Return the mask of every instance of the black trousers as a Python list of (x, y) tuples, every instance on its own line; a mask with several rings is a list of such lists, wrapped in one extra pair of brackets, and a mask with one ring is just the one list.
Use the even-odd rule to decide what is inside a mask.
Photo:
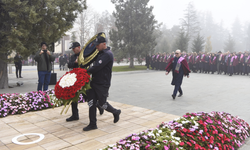
[(21, 76), (22, 65), (16, 65), (16, 76), (18, 79), (18, 74), (20, 78)]
[(178, 90), (180, 94), (183, 94), (183, 92), (181, 88), (181, 85), (179, 84), (177, 84), (173, 87), (175, 87), (173, 93), (174, 97), (175, 95), (176, 97)]
[(73, 102), (71, 103), (72, 111), (72, 116), (76, 118), (79, 118), (78, 109), (78, 103), (77, 102)]
[(89, 108), (89, 118), (90, 122), (89, 125), (92, 126), (96, 126), (97, 119), (96, 118), (96, 106), (99, 105), (104, 109), (109, 112), (114, 113), (117, 111), (117, 110), (110, 105), (107, 101), (107, 99), (109, 87), (103, 86), (104, 85), (99, 85), (92, 83), (91, 84), (91, 89), (87, 91), (88, 102)]
[(229, 75), (233, 75), (234, 73), (234, 66), (228, 66), (228, 73)]
[[(72, 112), (72, 116), (75, 118), (79, 118), (78, 107), (78, 103), (76, 102), (72, 102), (71, 104)], [(95, 106), (99, 109), (100, 112), (102, 108), (100, 106), (98, 102), (97, 102)], [(88, 102), (89, 101), (87, 96), (83, 94), (83, 96), (86, 102)]]

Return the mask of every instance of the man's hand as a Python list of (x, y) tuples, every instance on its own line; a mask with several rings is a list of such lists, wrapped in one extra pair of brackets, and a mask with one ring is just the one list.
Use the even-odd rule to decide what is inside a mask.
[(44, 51), (42, 49), (39, 54), (40, 54), (40, 55), (44, 53)]
[(78, 63), (78, 56), (75, 61), (75, 63)]
[(164, 73), (167, 75), (170, 73), (168, 72)]
[(47, 50), (47, 54), (50, 55), (50, 51)]

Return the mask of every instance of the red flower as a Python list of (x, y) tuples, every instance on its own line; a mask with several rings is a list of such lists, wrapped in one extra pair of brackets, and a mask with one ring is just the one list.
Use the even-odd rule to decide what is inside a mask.
[(193, 145), (189, 142), (186, 143), (190, 146), (191, 146)]
[(181, 141), (180, 146), (183, 146), (184, 144), (184, 142), (182, 142)]
[(214, 142), (214, 138), (215, 137), (211, 136), (209, 141), (212, 145)]
[[(85, 86), (85, 83), (88, 83), (90, 78), (91, 77), (87, 74), (87, 70), (86, 69), (78, 68), (74, 68), (72, 71), (68, 72), (63, 76), (60, 79), (55, 86), (54, 92), (55, 90), (55, 96), (59, 99), (67, 100), (71, 99), (75, 97), (78, 90)], [(60, 82), (63, 77), (68, 74), (74, 74), (72, 73), (76, 74), (76, 77), (77, 79), (73, 86), (68, 87), (64, 87), (64, 88), (59, 85)]]
[(201, 146), (197, 144), (195, 144), (195, 148), (196, 150), (201, 149)]
[(187, 132), (188, 130), (185, 128), (183, 128), (183, 132)]

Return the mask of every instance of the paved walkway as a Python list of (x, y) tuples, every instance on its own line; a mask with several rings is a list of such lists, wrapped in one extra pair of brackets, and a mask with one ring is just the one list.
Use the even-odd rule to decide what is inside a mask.
[[(98, 115), (98, 125), (99, 129), (95, 131), (83, 132), (82, 129), (88, 122), (87, 104), (80, 104), (80, 120), (71, 123), (65, 122), (65, 118), (69, 117), (71, 109), (66, 115), (59, 115), (61, 108), (51, 109), (36, 112), (32, 112), (21, 115), (10, 116), (0, 119), (0, 149), (25, 149), (29, 148), (34, 149), (93, 149), (102, 148), (106, 145), (111, 144), (125, 136), (138, 131), (155, 126), (163, 121), (169, 121), (188, 112), (194, 112), (203, 111), (207, 112), (214, 111), (224, 111), (236, 116), (236, 115), (250, 123), (250, 111), (249, 106), (250, 88), (248, 88), (250, 81), (249, 76), (241, 76), (237, 75), (230, 77), (225, 75), (209, 74), (198, 74), (192, 73), (189, 78), (184, 78), (182, 88), (184, 92), (183, 97), (172, 100), (171, 95), (174, 88), (170, 84), (172, 78), (171, 74), (166, 76), (163, 71), (146, 71), (125, 72), (113, 73), (112, 82), (108, 99), (114, 106), (121, 108), (122, 112), (121, 120), (116, 124), (112, 124), (112, 115), (106, 112), (102, 116)], [(23, 72), (23, 79), (16, 79), (14, 74), (9, 74), (9, 84), (15, 86), (14, 88), (0, 90), (0, 93), (23, 93), (36, 90), (37, 74), (35, 70), (27, 70)], [(45, 139), (36, 144), (25, 146), (16, 145), (11, 142), (11, 138), (28, 132), (35, 132), (45, 134)], [(249, 141), (240, 149), (246, 150), (250, 149), (250, 143)], [(58, 79), (66, 72), (56, 69)], [(15, 84), (18, 80), (23, 81), (24, 85), (16, 88)], [(27, 141), (36, 137), (27, 137), (20, 140)], [(53, 85), (48, 88), (53, 88)]]
[[(10, 116), (0, 119), (1, 134), (0, 135), (0, 149), (3, 150), (35, 150), (56, 150), (60, 149), (69, 150), (91, 150), (103, 148), (118, 141), (132, 133), (137, 133), (140, 131), (155, 127), (163, 121), (169, 121), (179, 117), (177, 116), (168, 114), (134, 106), (115, 102), (111, 102), (112, 105), (122, 110), (121, 118), (119, 122), (115, 124), (113, 122), (113, 114), (106, 112), (102, 115), (98, 115), (97, 119), (98, 129), (93, 131), (83, 132), (82, 128), (88, 125), (88, 106), (83, 103), (79, 104), (80, 116), (80, 120), (71, 122), (66, 122), (65, 120), (71, 113), (60, 115), (62, 107), (58, 108), (26, 113), (26, 114)], [(26, 133), (40, 133), (45, 135), (45, 138), (41, 141), (37, 143), (28, 145), (18, 145), (11, 142), (13, 137)], [(26, 136), (18, 139), (20, 142), (30, 142), (38, 139), (38, 136)]]

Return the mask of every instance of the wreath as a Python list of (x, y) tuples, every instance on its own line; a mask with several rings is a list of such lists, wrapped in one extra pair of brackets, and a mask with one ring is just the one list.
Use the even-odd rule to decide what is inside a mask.
[[(91, 89), (90, 84), (90, 75), (88, 74), (86, 69), (80, 68), (74, 68), (72, 71), (66, 72), (66, 74), (62, 76), (58, 82), (56, 83), (54, 91), (55, 91), (55, 95), (58, 99), (60, 101), (56, 102), (56, 103), (60, 103), (58, 102), (61, 101), (63, 102), (64, 106), (63, 110), (61, 111), (61, 115), (68, 104), (70, 106), (72, 102), (78, 102), (78, 99), (80, 94), (85, 94), (86, 96), (86, 91), (89, 89)], [(64, 113), (66, 114), (69, 108), (69, 106)]]

